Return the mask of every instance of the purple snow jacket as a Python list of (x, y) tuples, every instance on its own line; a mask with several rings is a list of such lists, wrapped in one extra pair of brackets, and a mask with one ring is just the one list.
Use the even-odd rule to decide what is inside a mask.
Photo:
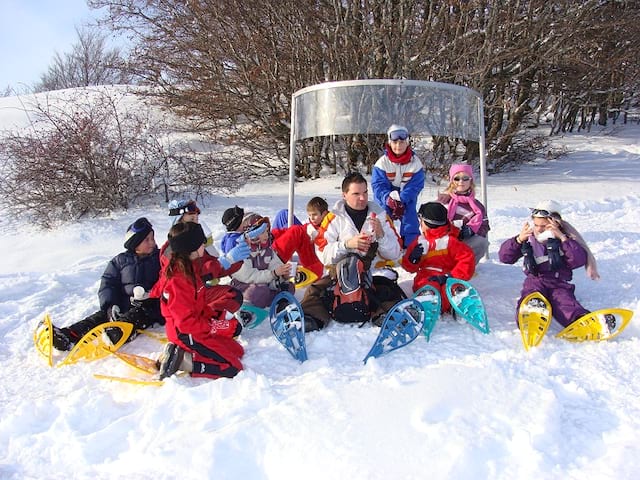
[[(563, 261), (557, 270), (553, 271), (550, 267), (549, 261), (545, 250), (545, 245), (540, 243), (532, 236), (529, 241), (532, 246), (537, 266), (537, 275), (524, 268), (526, 276), (518, 303), (518, 307), (523, 299), (529, 294), (537, 291), (546, 297), (551, 304), (553, 315), (560, 324), (566, 326), (588, 312), (576, 299), (574, 294), (575, 286), (569, 282), (572, 278), (572, 270), (584, 266), (587, 260), (587, 252), (579, 243), (569, 237), (559, 245)], [(522, 257), (521, 246), (513, 237), (503, 242), (499, 250), (499, 258), (502, 263), (513, 264)]]
[[(556, 279), (566, 281), (572, 280), (572, 270), (584, 266), (587, 259), (587, 254), (584, 248), (576, 241), (569, 237), (566, 241), (561, 243), (560, 248), (561, 254), (564, 261), (562, 265), (556, 271), (552, 271), (545, 250), (545, 245), (538, 242), (534, 236), (530, 236), (529, 242), (532, 246), (534, 255), (537, 265), (538, 273), (534, 275), (526, 269), (524, 270), (527, 277), (537, 276), (543, 279)], [(502, 263), (513, 264), (519, 260), (523, 255), (521, 251), (521, 246), (514, 237), (504, 241), (499, 250), (499, 258)]]

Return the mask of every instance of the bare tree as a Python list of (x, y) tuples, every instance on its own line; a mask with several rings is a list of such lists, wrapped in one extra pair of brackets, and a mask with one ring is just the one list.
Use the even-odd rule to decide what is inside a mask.
[(108, 48), (106, 35), (91, 27), (75, 28), (78, 39), (69, 52), (61, 54), (56, 52), (47, 72), (42, 75), (39, 82), (33, 87), (36, 92), (57, 90), (67, 88), (113, 84), (128, 84), (132, 76), (126, 71), (124, 59), (120, 49), (116, 47)]
[[(544, 110), (555, 107), (559, 118), (575, 119), (578, 111), (597, 115), (601, 123), (611, 111), (630, 98), (629, 86), (637, 83), (638, 36), (640, 3), (629, 0), (407, 0), (381, 1), (359, 0), (265, 0), (248, 4), (245, 0), (88, 0), (93, 7), (109, 6), (107, 22), (113, 29), (124, 30), (134, 38), (137, 73), (158, 88), (154, 92), (172, 109), (197, 122), (198, 130), (213, 139), (225, 139), (231, 151), (240, 147), (250, 154), (240, 159), (252, 170), (280, 173), (287, 168), (290, 97), (299, 88), (324, 81), (376, 78), (405, 78), (450, 82), (480, 91), (485, 101), (487, 146), (496, 166), (517, 156), (523, 126), (538, 120)], [(333, 139), (317, 139), (300, 146), (301, 157), (297, 173), (313, 176), (323, 169), (371, 167), (383, 142), (382, 136), (346, 136)], [(443, 149), (437, 156), (444, 164), (461, 155), (470, 160), (477, 156), (477, 144), (466, 144), (457, 139), (435, 140), (433, 144)]]

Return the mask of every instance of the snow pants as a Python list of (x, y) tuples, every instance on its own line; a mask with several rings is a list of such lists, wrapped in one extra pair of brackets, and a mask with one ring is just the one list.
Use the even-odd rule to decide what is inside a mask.
[(551, 306), (553, 316), (564, 328), (577, 319), (590, 312), (577, 301), (574, 294), (575, 286), (566, 281), (550, 277), (527, 275), (522, 288), (520, 299), (518, 300), (516, 312), (516, 324), (517, 322), (517, 314), (520, 304), (525, 297), (534, 292), (539, 292), (548, 300)]
[(176, 328), (177, 340), (178, 345), (188, 352), (192, 353), (193, 369), (191, 377), (203, 377), (215, 379), (223, 377), (230, 378), (234, 377), (243, 367), (240, 360), (244, 354), (244, 350), (242, 346), (232, 338), (222, 336), (209, 333), (194, 335), (180, 332)]
[(469, 246), (473, 251), (475, 256), (475, 260), (476, 266), (481, 258), (485, 256), (488, 252), (489, 242), (487, 238), (477, 234), (463, 240), (463, 242)]

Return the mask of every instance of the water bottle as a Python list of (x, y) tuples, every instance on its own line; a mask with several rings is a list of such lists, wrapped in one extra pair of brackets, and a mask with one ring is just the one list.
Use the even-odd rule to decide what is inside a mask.
[(362, 232), (368, 235), (370, 242), (374, 242), (376, 240), (375, 225), (374, 219), (376, 218), (376, 213), (372, 211), (365, 221), (365, 224), (363, 225)]

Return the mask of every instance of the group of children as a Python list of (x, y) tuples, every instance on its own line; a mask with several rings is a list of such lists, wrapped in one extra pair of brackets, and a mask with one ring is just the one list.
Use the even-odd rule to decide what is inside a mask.
[[(400, 257), (393, 259), (414, 276), (413, 292), (429, 284), (442, 291), (442, 312), (450, 310), (444, 290), (447, 276), (468, 280), (474, 275), (476, 264), (487, 253), (489, 224), (485, 207), (476, 199), (472, 167), (465, 164), (453, 164), (449, 171), (449, 186), (436, 200), (416, 206), (424, 184), (424, 169), (409, 145), (409, 132), (405, 127), (394, 125), (389, 129), (385, 153), (375, 165), (372, 176), (373, 195), (377, 204), (368, 201), (366, 180), (360, 175), (349, 174), (343, 183), (343, 198), (330, 213), (327, 201), (317, 196), (307, 203), (308, 222), (303, 224), (296, 218), (293, 226), (287, 226), (288, 211), (280, 211), (272, 224), (268, 218), (236, 206), (225, 210), (222, 219), (227, 231), (220, 244), (220, 252), (214, 247), (211, 231), (199, 218), (201, 211), (194, 200), (172, 201), (169, 206), (171, 225), (166, 241), (159, 250), (156, 246), (153, 227), (146, 218), (140, 218), (128, 227), (125, 237), (125, 251), (112, 260), (103, 274), (99, 290), (100, 311), (65, 328), (52, 327), (54, 348), (67, 350), (94, 326), (115, 320), (128, 321), (134, 325), (134, 330), (165, 323), (168, 341), (159, 361), (160, 379), (181, 370), (207, 378), (234, 377), (242, 368), (243, 347), (235, 340), (245, 323), (240, 307), (245, 302), (261, 308), (268, 307), (279, 291), (294, 292), (292, 258), (297, 254), (298, 263), (314, 273), (320, 280), (308, 290), (323, 295), (337, 283), (336, 266), (357, 265), (343, 261), (353, 256), (364, 260), (366, 273), (376, 265), (372, 258), (382, 253)], [(559, 207), (550, 201), (532, 210), (533, 227), (527, 222), (518, 235), (505, 241), (498, 252), (501, 262), (513, 263), (524, 256), (526, 278), (519, 302), (530, 292), (539, 291), (550, 301), (556, 318), (565, 326), (588, 311), (576, 301), (571, 281), (573, 269), (586, 265), (592, 278), (598, 277), (595, 262), (584, 241), (573, 227), (562, 221)], [(322, 328), (328, 320), (309, 316), (309, 330)], [(133, 288), (142, 286), (146, 295), (134, 299)], [(362, 233), (371, 219), (376, 230), (369, 234)], [(400, 220), (399, 235), (395, 229), (394, 220)], [(226, 276), (232, 277), (226, 285), (219, 282)]]

